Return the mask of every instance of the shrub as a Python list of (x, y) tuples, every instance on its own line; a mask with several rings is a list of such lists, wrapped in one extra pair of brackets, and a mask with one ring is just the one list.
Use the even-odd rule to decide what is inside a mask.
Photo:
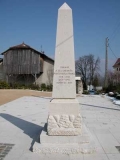
[(24, 85), (26, 84), (12, 83), (8, 84), (8, 83), (4, 81), (0, 81), (0, 89), (11, 89), (9, 88), (14, 89), (29, 89), (36, 90), (40, 90), (47, 91), (45, 90), (50, 91), (52, 91), (52, 87), (53, 87), (51, 83), (51, 85), (47, 85), (47, 87), (45, 83), (42, 83), (41, 86), (34, 84)]
[(53, 88), (52, 84), (46, 86), (47, 91), (52, 91), (52, 86)]
[(20, 84), (14, 83), (12, 85), (11, 83), (11, 88), (14, 89), (18, 89), (19, 85)]
[(9, 89), (10, 87), (10, 86), (7, 82), (3, 81), (0, 81), (0, 89)]
[(40, 88), (42, 89), (40, 90), (46, 91), (47, 87), (46, 89), (46, 84), (44, 83), (42, 83)]
[(84, 90), (83, 93), (84, 94), (88, 95), (90, 93), (86, 90)]
[(40, 90), (40, 89), (39, 85), (34, 84), (30, 84), (26, 86), (25, 85), (26, 89), (39, 90)]
[(101, 94), (101, 91), (100, 90), (98, 91), (99, 90), (95, 91), (95, 95), (97, 95)]
[(109, 84), (108, 87), (104, 88), (103, 87), (103, 91), (106, 93), (113, 92), (115, 93), (116, 92), (120, 93), (120, 84), (117, 84), (115, 87), (113, 84)]

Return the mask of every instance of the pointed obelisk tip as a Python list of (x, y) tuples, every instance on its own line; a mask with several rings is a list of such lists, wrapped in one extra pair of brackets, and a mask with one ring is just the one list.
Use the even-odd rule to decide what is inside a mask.
[(61, 10), (70, 10), (71, 9), (67, 3), (66, 2), (58, 9)]

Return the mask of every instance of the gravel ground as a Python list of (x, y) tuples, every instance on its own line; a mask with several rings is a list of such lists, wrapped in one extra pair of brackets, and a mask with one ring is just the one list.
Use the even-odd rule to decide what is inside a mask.
[(0, 89), (0, 105), (7, 103), (21, 97), (25, 96), (29, 96), (44, 97), (51, 97), (52, 93), (50, 92), (35, 91), (33, 90), (26, 90), (12, 89)]

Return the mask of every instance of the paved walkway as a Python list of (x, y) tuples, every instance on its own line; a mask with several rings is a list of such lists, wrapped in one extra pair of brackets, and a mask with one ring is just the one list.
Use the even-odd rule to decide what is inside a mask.
[(94, 137), (96, 143), (98, 148), (96, 153), (94, 154), (67, 155), (58, 155), (54, 154), (50, 155), (44, 155), (36, 154), (31, 152), (31, 146), (34, 144), (36, 137), (42, 129), (46, 121), (48, 113), (48, 104), (50, 100), (49, 98), (31, 97), (23, 97), (3, 105), (0, 108), (0, 160), (4, 159), (7, 160), (28, 160), (26, 159), (33, 160), (69, 160), (78, 160), (76, 159), (83, 160), (120, 160), (120, 107), (113, 104), (108, 98), (104, 98), (100, 96), (85, 96), (83, 97), (79, 97), (78, 99), (80, 103), (81, 108), (81, 112), (84, 122), (91, 132)]

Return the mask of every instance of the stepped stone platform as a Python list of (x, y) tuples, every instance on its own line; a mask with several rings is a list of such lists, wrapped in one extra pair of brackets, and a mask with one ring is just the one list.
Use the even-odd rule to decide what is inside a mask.
[(94, 140), (90, 132), (83, 123), (82, 126), (82, 134), (77, 136), (48, 136), (47, 133), (47, 123), (44, 127), (40, 136), (40, 143), (36, 142), (35, 143), (33, 146), (33, 152), (38, 153), (48, 154), (55, 153), (70, 154), (87, 153), (92, 153), (96, 152), (96, 148)]

